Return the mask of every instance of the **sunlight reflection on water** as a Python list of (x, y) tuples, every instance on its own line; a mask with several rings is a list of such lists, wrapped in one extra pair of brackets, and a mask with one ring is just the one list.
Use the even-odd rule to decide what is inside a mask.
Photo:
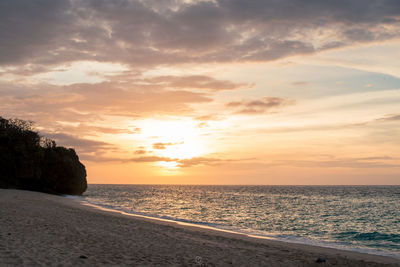
[(169, 185), (90, 185), (85, 197), (86, 201), (95, 204), (129, 213), (134, 213), (192, 223), (208, 225), (218, 228), (243, 232), (251, 234), (277, 237), (281, 239), (294, 241), (307, 240), (311, 242), (325, 242), (352, 247), (378, 250), (400, 256), (400, 187), (378, 186), (191, 186)]

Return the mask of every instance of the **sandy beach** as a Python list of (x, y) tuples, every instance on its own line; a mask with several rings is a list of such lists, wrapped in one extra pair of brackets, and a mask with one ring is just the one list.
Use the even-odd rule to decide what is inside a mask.
[[(400, 266), (400, 259), (372, 255), (304, 245), (261, 239), (166, 221), (145, 218), (97, 209), (83, 204), (77, 200), (51, 195), (27, 191), (11, 190), (0, 190), (0, 266), (172, 266), (291, 266)], [(322, 262), (315, 262), (319, 257)]]

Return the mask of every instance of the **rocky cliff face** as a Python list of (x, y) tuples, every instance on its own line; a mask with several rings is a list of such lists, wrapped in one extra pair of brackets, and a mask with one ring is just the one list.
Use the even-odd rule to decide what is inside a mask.
[(7, 120), (0, 117), (0, 188), (10, 188), (30, 190), (56, 194), (62, 194), (81, 195), (87, 188), (86, 173), (85, 166), (80, 162), (78, 157), (74, 150), (56, 146), (55, 142), (47, 142), (45, 146), (41, 146), (41, 139), (39, 135), (31, 129), (31, 123), (20, 120)]
[(79, 195), (86, 191), (87, 187), (85, 166), (80, 162), (78, 157), (73, 149), (67, 149), (63, 147), (56, 147), (54, 148), (50, 148), (45, 151), (41, 167), (42, 173), (42, 177), (44, 184), (48, 187), (46, 191), (64, 194)]

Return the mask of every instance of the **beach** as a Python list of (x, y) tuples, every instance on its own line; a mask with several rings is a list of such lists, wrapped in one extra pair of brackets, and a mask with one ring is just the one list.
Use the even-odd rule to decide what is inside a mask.
[(0, 266), (172, 266), (315, 266), (400, 266), (400, 259), (306, 245), (288, 243), (254, 237), (169, 221), (148, 218), (100, 209), (87, 205), (78, 200), (52, 195), (27, 191), (0, 189)]

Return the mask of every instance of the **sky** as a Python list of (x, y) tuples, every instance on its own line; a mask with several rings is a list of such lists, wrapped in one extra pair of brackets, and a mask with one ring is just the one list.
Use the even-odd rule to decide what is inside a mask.
[(400, 185), (400, 1), (396, 0), (197, 0), (1, 0), (0, 8), (0, 116), (34, 121), (41, 135), (52, 138), (60, 145), (74, 148), (87, 169), (89, 183), (134, 184), (254, 184), (277, 185)]

